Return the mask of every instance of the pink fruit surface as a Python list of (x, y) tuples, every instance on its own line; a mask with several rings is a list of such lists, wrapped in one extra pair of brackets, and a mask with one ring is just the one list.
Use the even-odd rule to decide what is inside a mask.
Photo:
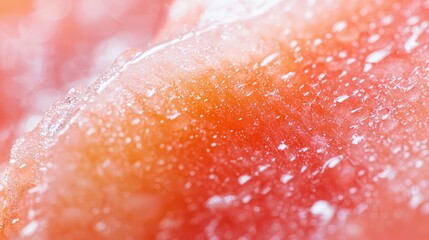
[[(277, 239), (422, 239), (429, 234), (428, 143), (429, 139), (427, 95), (428, 91), (429, 4), (424, 0), (404, 1), (281, 1), (267, 0), (210, 4), (201, 0), (178, 10), (181, 2), (173, 3), (164, 27), (158, 36), (158, 46), (130, 51), (120, 56), (110, 70), (87, 88), (73, 88), (64, 99), (53, 106), (36, 129), (22, 137), (13, 148), (3, 192), (2, 233), (4, 238), (15, 239)], [(213, 13), (225, 9), (221, 18)]]
[(0, 89), (0, 163), (8, 159), (12, 141), (24, 132), (33, 129), (52, 103), (78, 82), (90, 82), (97, 78), (102, 71), (109, 66), (120, 53), (130, 48), (146, 46), (153, 38), (162, 24), (170, 1), (166, 0), (153, 1), (149, 0), (138, 1), (130, 0), (66, 0), (62, 1), (42, 0), (18, 0), (14, 1), (1, 1), (0, 7)]

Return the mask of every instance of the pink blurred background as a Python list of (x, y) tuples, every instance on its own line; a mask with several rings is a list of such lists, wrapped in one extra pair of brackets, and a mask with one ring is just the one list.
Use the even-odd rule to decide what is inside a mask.
[(8, 159), (11, 144), (16, 137), (34, 128), (50, 105), (67, 91), (72, 86), (80, 82), (89, 82), (95, 80), (103, 70), (108, 67), (121, 52), (133, 47), (141, 47), (148, 44), (162, 24), (170, 0), (18, 0), (13, 1), (0, 1), (0, 162)]

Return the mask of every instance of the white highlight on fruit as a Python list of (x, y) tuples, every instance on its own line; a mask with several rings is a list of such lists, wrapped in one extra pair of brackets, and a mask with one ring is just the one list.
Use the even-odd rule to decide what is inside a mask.
[(288, 146), (283, 142), (281, 142), (278, 147), (278, 150), (283, 150), (287, 149)]
[(377, 50), (373, 52), (367, 56), (366, 61), (368, 63), (378, 63), (380, 62), (388, 56), (391, 52), (391, 50), (387, 47), (385, 48), (384, 48)]
[(264, 58), (260, 65), (262, 66), (266, 66), (278, 57), (279, 53), (275, 53), (271, 54)]
[(333, 168), (339, 164), (343, 158), (343, 156), (341, 155), (337, 155), (339, 156), (335, 156), (327, 160), (322, 167), (322, 172), (323, 172), (328, 168)]
[(427, 22), (423, 22), (420, 26), (416, 26), (412, 28), (412, 35), (408, 38), (406, 42), (405, 41), (404, 49), (409, 53), (419, 45), (420, 44), (416, 41), (428, 26), (428, 24)]
[(345, 21), (339, 21), (337, 22), (333, 25), (332, 30), (335, 32), (340, 32), (344, 30), (347, 26), (347, 22)]
[(352, 138), (352, 144), (356, 145), (357, 144), (361, 142), (365, 137), (363, 136), (357, 135), (353, 135)]
[(342, 95), (338, 97), (334, 100), (334, 102), (341, 103), (349, 98), (349, 96), (347, 95)]
[(280, 181), (284, 184), (288, 183), (291, 179), (293, 179), (294, 176), (290, 174), (283, 174), (281, 177)]
[(220, 195), (215, 195), (206, 201), (206, 205), (208, 208), (212, 208), (225, 207), (230, 205), (236, 200), (236, 196), (232, 195), (218, 196)]
[(20, 235), (22, 237), (30, 237), (37, 229), (39, 225), (37, 221), (32, 221), (28, 224), (21, 230)]
[(249, 181), (251, 178), (251, 176), (247, 175), (243, 175), (239, 177), (238, 181), (240, 185), (242, 185)]
[(327, 201), (323, 200), (319, 200), (315, 202), (310, 209), (310, 212), (314, 215), (318, 216), (322, 219), (326, 221), (330, 220), (334, 214), (335, 210)]

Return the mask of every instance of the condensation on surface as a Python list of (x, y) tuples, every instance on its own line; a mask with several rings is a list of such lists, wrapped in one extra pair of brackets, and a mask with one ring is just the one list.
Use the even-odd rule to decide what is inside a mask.
[[(118, 60), (117, 65), (89, 90), (67, 95), (69, 99), (53, 107), (35, 133), (19, 141), (13, 152), (9, 185), (10, 199), (17, 201), (18, 210), (10, 214), (12, 234), (16, 227), (19, 236), (76, 236), (73, 230), (77, 220), (85, 221), (83, 236), (107, 237), (155, 237), (166, 239), (173, 237), (254, 239), (269, 238), (328, 238), (338, 236), (361, 239), (369, 238), (383, 234), (397, 236), (407, 235), (411, 225), (425, 224), (429, 208), (429, 186), (426, 179), (428, 150), (427, 102), (429, 63), (427, 59), (428, 36), (426, 29), (427, 9), (421, 0), (392, 4), (389, 0), (373, 6), (365, 1), (338, 2), (328, 1), (272, 1), (274, 7), (252, 19), (245, 16), (239, 21), (189, 33), (146, 51), (137, 51)], [(335, 7), (343, 7), (345, 11), (331, 11)], [(299, 26), (291, 26), (292, 19)], [(425, 234), (427, 229), (417, 229)]]
[(169, 1), (118, 1), (114, 0), (102, 1), (93, 1), (67, 0), (59, 2), (48, 0), (29, 0), (3, 4), (0, 14), (0, 53), (5, 57), (0, 60), (0, 68), (1, 86), (0, 97), (3, 101), (0, 105), (0, 161), (5, 161), (9, 154), (11, 141), (17, 136), (34, 129), (50, 106), (62, 96), (70, 87), (79, 83), (87, 83), (95, 80), (101, 72), (109, 66), (120, 53), (131, 48), (143, 46), (153, 38), (163, 17), (163, 11)]

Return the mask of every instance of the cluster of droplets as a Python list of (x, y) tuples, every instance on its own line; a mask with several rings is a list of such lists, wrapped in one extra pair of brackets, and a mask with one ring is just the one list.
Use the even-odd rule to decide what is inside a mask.
[[(56, 149), (55, 154), (61, 156), (60, 171), (46, 170), (51, 174), (94, 199), (99, 199), (91, 190), (100, 188), (106, 198), (112, 201), (118, 193), (123, 201), (91, 209), (95, 217), (144, 210), (140, 224), (162, 213), (158, 236), (181, 230), (183, 223), (201, 227), (208, 238), (239, 237), (243, 239), (271, 235), (281, 238), (306, 236), (319, 233), (362, 234), (365, 230), (359, 219), (373, 221), (371, 211), (396, 212), (381, 220), (394, 221), (417, 209), (423, 215), (428, 214), (429, 187), (425, 179), (427, 151), (427, 127), (424, 121), (426, 104), (422, 99), (427, 89), (428, 62), (424, 60), (427, 37), (424, 10), (409, 8), (403, 12), (397, 12), (401, 5), (388, 6), (393, 15), (364, 8), (357, 15), (331, 23), (325, 33), (311, 28), (316, 34), (297, 36), (288, 28), (280, 38), (278, 48), (249, 63), (223, 63), (221, 70), (215, 68), (185, 77), (180, 75), (173, 81), (157, 83), (140, 79), (142, 85), (136, 89), (132, 84), (135, 77), (119, 70), (108, 76), (96, 91), (102, 103), (93, 96), (84, 96), (82, 100), (70, 99), (71, 104), (60, 104), (41, 125), (40, 132), (44, 139), (53, 139), (68, 122), (72, 128)], [(64, 178), (79, 167), (98, 182), (78, 177), (71, 183)], [(50, 204), (49, 194), (42, 184), (28, 190)], [(22, 237), (32, 235), (41, 222), (31, 221), (21, 229)], [(107, 234), (109, 230), (107, 221), (99, 220), (92, 226), (99, 234)], [(197, 69), (188, 58), (180, 70), (192, 72)], [(61, 115), (63, 111), (70, 112), (80, 105), (80, 114), (73, 118)], [(10, 162), (22, 170), (29, 169), (25, 162)], [(304, 14), (305, 19), (314, 19), (315, 9)], [(73, 191), (65, 191), (63, 196), (72, 196)], [(306, 1), (309, 6), (315, 6), (315, 1)], [(21, 219), (15, 218), (11, 224), (19, 223)], [(78, 150), (70, 154), (70, 146)], [(45, 146), (52, 146), (53, 142), (45, 142)]]
[[(42, 118), (43, 114), (70, 86), (80, 82), (88, 82), (97, 78), (100, 72), (107, 68), (120, 53), (131, 47), (139, 47), (151, 40), (156, 32), (166, 7), (165, 1), (152, 2), (146, 1), (139, 3), (131, 1), (95, 1), (89, 2), (77, 0), (67, 0), (60, 3), (49, 0), (33, 0), (14, 4), (0, 13), (0, 21), (2, 25), (0, 29), (0, 50), (1, 54), (8, 57), (0, 60), (0, 73), (2, 90), (0, 94), (3, 104), (0, 104), (0, 131), (1, 161), (6, 160), (13, 138), (33, 129)], [(140, 9), (136, 13), (133, 9)]]
[[(397, 216), (406, 215), (407, 211), (417, 209), (423, 214), (427, 214), (427, 183), (424, 179), (425, 158), (427, 154), (425, 136), (425, 123), (420, 121), (426, 118), (417, 112), (425, 108), (425, 102), (419, 100), (427, 89), (425, 82), (427, 63), (424, 59), (427, 47), (427, 22), (425, 18), (425, 9), (417, 10), (411, 7), (402, 14), (380, 13), (375, 17), (364, 19), (367, 14), (333, 23), (330, 33), (308, 40), (304, 38), (289, 39), (285, 47), (286, 52), (276, 52), (268, 54), (259, 63), (253, 66), (253, 70), (268, 69), (275, 73), (287, 61), (294, 61), (280, 77), (287, 89), (294, 91), (301, 91), (299, 98), (304, 99), (308, 96), (313, 99), (312, 105), (322, 105), (327, 115), (336, 119), (329, 123), (338, 127), (338, 137), (327, 132), (325, 146), (317, 149), (310, 145), (300, 147), (288, 144), (288, 139), (273, 142), (278, 152), (299, 153), (314, 152), (321, 154), (315, 159), (319, 167), (315, 169), (307, 162), (300, 160), (296, 162), (299, 168), (279, 175), (278, 181), (286, 185), (311, 168), (312, 181), (323, 181), (332, 177), (335, 184), (347, 188), (346, 192), (338, 192), (314, 201), (310, 208), (302, 208), (303, 213), (308, 211), (321, 220), (327, 222), (335, 217), (336, 221), (347, 222), (348, 215), (358, 214), (384, 209), (378, 199), (391, 195), (398, 195), (386, 209), (404, 204), (409, 207)], [(247, 194), (242, 197), (238, 195), (215, 195), (209, 198), (206, 203), (209, 208), (237, 206), (237, 201), (248, 205), (253, 198)], [(258, 174), (242, 174), (237, 179), (239, 186), (261, 181)], [(265, 94), (274, 100), (283, 94), (292, 94), (276, 89)], [(286, 160), (292, 162), (296, 161), (296, 154), (292, 157), (279, 156), (274, 163)], [(353, 234), (365, 230), (351, 224), (346, 230)], [(258, 169), (270, 169), (274, 167), (262, 161)], [(322, 194), (315, 183), (314, 196)], [(317, 113), (300, 111), (301, 116), (312, 115)], [(402, 5), (394, 4), (391, 9), (399, 9)], [(348, 205), (347, 200), (361, 203)], [(358, 186), (349, 183), (354, 181), (360, 182)], [(330, 146), (328, 142), (341, 142)], [(419, 5), (420, 1), (414, 1), (413, 5)], [(417, 169), (418, 174), (410, 174)], [(306, 131), (312, 132), (311, 126)], [(288, 35), (292, 31), (284, 31)], [(275, 119), (283, 119), (283, 115)], [(318, 131), (326, 131), (319, 127)], [(290, 189), (289, 195), (295, 191)]]

